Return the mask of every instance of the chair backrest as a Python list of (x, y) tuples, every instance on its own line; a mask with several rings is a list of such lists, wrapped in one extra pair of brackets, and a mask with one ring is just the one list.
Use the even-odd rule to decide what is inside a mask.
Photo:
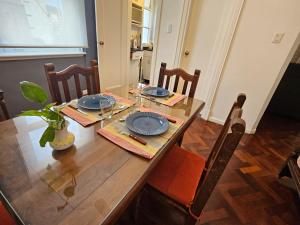
[(197, 189), (193, 204), (190, 208), (190, 213), (196, 217), (198, 217), (201, 213), (212, 192), (217, 184), (219, 179), (221, 176), (240, 141), (245, 131), (245, 123), (243, 119), (241, 119), (242, 111), (241, 107), (236, 107), (238, 104), (234, 104), (235, 107), (233, 107), (228, 116), (228, 118), (223, 127), (222, 131), (219, 136), (212, 150), (212, 156), (209, 161), (206, 162), (205, 173), (203, 173), (199, 183)]
[(62, 99), (61, 94), (59, 88), (59, 82), (62, 82), (64, 93), (66, 103), (67, 102), (71, 101), (71, 97), (68, 82), (68, 80), (74, 77), (75, 83), (77, 98), (79, 98), (83, 95), (80, 83), (80, 79), (79, 75), (81, 75), (85, 78), (87, 91), (88, 95), (93, 94), (100, 93), (100, 84), (98, 68), (97, 61), (92, 59), (91, 66), (86, 68), (75, 64), (70, 66), (63, 70), (55, 73), (55, 67), (53, 63), (48, 63), (44, 65), (45, 71), (47, 77), (49, 89), (52, 97), (52, 101), (58, 104), (62, 104)]
[[(4, 99), (4, 91), (0, 89), (0, 106), (2, 110), (3, 116), (4, 119), (6, 120), (10, 118), (9, 115), (7, 108), (6, 103)], [(1, 117), (2, 118), (0, 115), (0, 121), (2, 120)]]
[(227, 117), (219, 135), (217, 139), (211, 152), (210, 153), (208, 158), (206, 162), (206, 170), (203, 172), (206, 173), (207, 171), (207, 169), (210, 164), (212, 159), (216, 153), (217, 151), (218, 146), (220, 145), (220, 140), (221, 142), (222, 138), (227, 131), (228, 127), (229, 124), (233, 115), (233, 111), (236, 109), (242, 109), (243, 106), (246, 99), (246, 95), (242, 93), (240, 93), (237, 98), (236, 100), (233, 104)]
[(184, 86), (183, 84), (182, 94), (186, 94), (187, 86), (188, 88), (188, 83), (191, 82), (190, 90), (188, 96), (192, 98), (194, 97), (196, 89), (200, 75), (200, 70), (195, 70), (194, 75), (189, 74), (183, 70), (179, 68), (173, 69), (169, 69), (171, 70), (166, 69), (166, 63), (161, 63), (160, 73), (159, 74), (158, 87), (163, 87), (164, 80), (165, 76), (167, 77), (165, 85), (165, 89), (169, 89), (170, 79), (172, 76), (176, 76), (174, 85), (173, 90), (173, 92), (177, 92), (178, 85), (180, 76), (184, 81)]

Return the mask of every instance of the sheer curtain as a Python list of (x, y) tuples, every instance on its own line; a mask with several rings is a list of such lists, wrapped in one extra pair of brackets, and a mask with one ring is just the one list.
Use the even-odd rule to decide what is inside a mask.
[(0, 0), (0, 22), (1, 26), (0, 33), (0, 47), (71, 47), (80, 48), (87, 47), (87, 41), (85, 17), (84, 0)]

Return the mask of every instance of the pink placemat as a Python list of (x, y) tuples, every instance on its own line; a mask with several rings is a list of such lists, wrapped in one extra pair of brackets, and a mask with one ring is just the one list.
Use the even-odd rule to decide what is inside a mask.
[(83, 126), (85, 127), (95, 123), (101, 119), (99, 118), (98, 118), (92, 115), (86, 114), (82, 114), (84, 113), (79, 112), (75, 109), (74, 109), (69, 106), (65, 106), (61, 111), (62, 113), (79, 123)]
[[(145, 136), (134, 134), (142, 139), (148, 143), (144, 145), (123, 134), (123, 133), (128, 134), (131, 132), (127, 128), (125, 122), (115, 121), (98, 130), (97, 132), (104, 137), (122, 148), (126, 150), (141, 156), (148, 159), (152, 159), (155, 155), (167, 142), (174, 134), (184, 122), (183, 120), (176, 117), (165, 114), (159, 113), (167, 118), (171, 118), (177, 122), (175, 123), (169, 123), (169, 128), (167, 132), (161, 135), (157, 136)], [(144, 107), (140, 111), (151, 112), (156, 112)]]

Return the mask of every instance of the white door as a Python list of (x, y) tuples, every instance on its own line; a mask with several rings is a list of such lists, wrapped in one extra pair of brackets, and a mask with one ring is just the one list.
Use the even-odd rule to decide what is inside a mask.
[(189, 21), (182, 54), (181, 63), (181, 67), (189, 73), (194, 74), (195, 69), (201, 70), (200, 79), (197, 88), (195, 96), (197, 98), (204, 99), (204, 97), (206, 90), (205, 90), (208, 85), (208, 81), (204, 78), (208, 75), (207, 70), (211, 59), (214, 47), (217, 37), (219, 29), (222, 19), (223, 11), (226, 5), (226, 1), (212, 0), (204, 0), (200, 1), (194, 0), (192, 4)]
[(226, 1), (212, 0), (192, 0), (192, 4), (188, 26), (182, 51), (181, 64), (179, 65), (189, 73), (193, 74), (195, 69), (200, 69), (201, 71), (200, 77), (194, 98), (203, 99), (206, 103), (202, 115), (203, 119), (208, 119), (215, 92), (216, 92), (219, 80), (235, 29), (244, 0), (230, 0)]
[(129, 63), (129, 22), (128, 18), (129, 10), (129, 1), (121, 0), (95, 0), (96, 21), (97, 41), (98, 62), (99, 66), (100, 79), (101, 89), (104, 90), (114, 89), (127, 84), (128, 69)]

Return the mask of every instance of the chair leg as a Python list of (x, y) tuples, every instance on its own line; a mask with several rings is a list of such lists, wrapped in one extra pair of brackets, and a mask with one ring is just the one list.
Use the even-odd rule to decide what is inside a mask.
[(0, 106), (3, 112), (4, 116), (5, 119), (9, 119), (9, 115), (4, 101), (2, 99), (0, 102)]
[(177, 143), (178, 146), (181, 147), (183, 140), (184, 134), (182, 134), (178, 140)]
[(191, 216), (188, 216), (188, 217), (184, 225), (196, 225), (197, 222), (198, 221)]

